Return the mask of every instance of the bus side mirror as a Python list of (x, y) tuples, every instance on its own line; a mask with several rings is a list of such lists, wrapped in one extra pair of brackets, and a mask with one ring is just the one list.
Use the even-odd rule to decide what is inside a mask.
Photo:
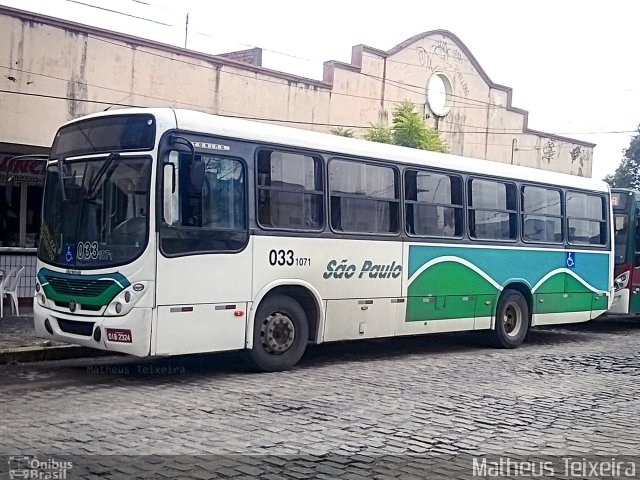
[(163, 218), (166, 223), (171, 226), (176, 225), (179, 220), (179, 192), (177, 178), (178, 180), (178, 161), (179, 155), (177, 151), (170, 151), (168, 161), (163, 163)]

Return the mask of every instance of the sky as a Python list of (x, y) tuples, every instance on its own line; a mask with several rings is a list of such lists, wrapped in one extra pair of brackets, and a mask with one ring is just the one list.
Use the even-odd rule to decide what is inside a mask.
[(640, 67), (636, 20), (640, 17), (640, 2), (620, 0), (603, 2), (570, 0), (540, 0), (527, 2), (514, 0), (381, 1), (375, 0), (326, 0), (319, 2), (292, 0), (183, 0), (179, 2), (163, 0), (1, 0), (0, 4), (151, 39), (184, 47), (187, 14), (188, 20), (187, 48), (213, 54), (255, 47), (263, 48), (263, 67), (321, 80), (323, 62), (331, 59), (350, 63), (352, 45), (363, 44), (386, 51), (412, 36), (429, 30), (446, 29), (458, 36), (474, 55), (493, 82), (513, 88), (512, 105), (529, 112), (529, 128), (595, 143), (593, 177), (600, 178), (614, 171), (640, 122)]

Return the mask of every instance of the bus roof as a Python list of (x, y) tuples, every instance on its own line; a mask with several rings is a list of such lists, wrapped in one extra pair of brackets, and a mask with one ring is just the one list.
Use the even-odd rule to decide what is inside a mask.
[(162, 124), (175, 123), (178, 129), (237, 139), (322, 151), (336, 154), (383, 160), (428, 167), (493, 176), (596, 191), (609, 192), (609, 184), (600, 180), (533, 168), (513, 165), (492, 161), (384, 144), (301, 129), (281, 126), (262, 122), (209, 114), (192, 110), (164, 108), (124, 108), (93, 114), (88, 117), (108, 115), (142, 113), (150, 113), (163, 120)]

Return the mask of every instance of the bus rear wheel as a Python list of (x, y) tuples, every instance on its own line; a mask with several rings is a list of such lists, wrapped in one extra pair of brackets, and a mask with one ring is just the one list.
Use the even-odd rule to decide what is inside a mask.
[(308, 340), (308, 324), (305, 312), (298, 302), (285, 295), (274, 295), (265, 299), (260, 303), (254, 320), (253, 337), (253, 347), (250, 351), (250, 357), (259, 370), (271, 372), (287, 370), (294, 366), (300, 359), (305, 352)]
[(498, 302), (496, 313), (495, 329), (491, 332), (492, 338), (492, 342), (496, 347), (505, 348), (514, 348), (523, 343), (527, 334), (529, 327), (529, 309), (526, 301), (522, 294), (516, 290), (507, 289), (503, 291)]

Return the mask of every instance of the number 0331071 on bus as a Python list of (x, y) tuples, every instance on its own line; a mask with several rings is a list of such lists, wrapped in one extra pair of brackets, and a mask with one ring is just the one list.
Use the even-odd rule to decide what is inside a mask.
[(588, 321), (609, 309), (613, 294), (612, 214), (607, 185), (600, 181), (491, 162), (180, 110), (164, 109), (124, 109), (87, 116), (62, 125), (55, 138), (47, 167), (34, 308), (35, 329), (42, 337), (140, 356), (182, 354), (245, 349), (260, 370), (277, 371), (295, 366), (311, 343), (479, 329), (498, 347), (516, 348), (534, 326)]

